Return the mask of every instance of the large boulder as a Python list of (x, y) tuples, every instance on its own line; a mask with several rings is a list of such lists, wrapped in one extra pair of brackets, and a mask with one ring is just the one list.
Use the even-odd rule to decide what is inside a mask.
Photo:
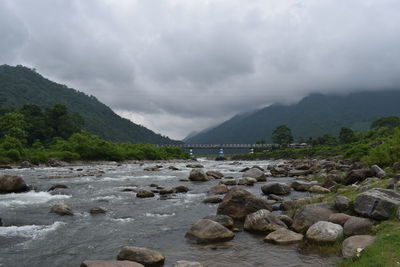
[(119, 260), (126, 260), (130, 261), (137, 262), (144, 265), (146, 267), (155, 267), (164, 265), (165, 257), (162, 253), (152, 250), (146, 248), (130, 246), (124, 246), (121, 250), (117, 256), (118, 261)]
[(129, 261), (125, 261), (105, 260), (86, 260), (81, 263), (80, 267), (143, 267), (145, 266), (141, 264), (136, 262)]
[(334, 208), (333, 204), (329, 203), (318, 203), (314, 204), (309, 204), (299, 208), (296, 212), (293, 221), (292, 228), (297, 232), (305, 233), (311, 225), (319, 221), (327, 221), (330, 215), (338, 212)]
[(281, 228), (287, 228), (287, 225), (278, 218), (278, 217), (268, 210), (262, 209), (248, 215), (246, 217), (244, 225), (244, 229), (247, 231), (253, 232), (266, 233), (272, 232)]
[(218, 207), (217, 214), (221, 214), (229, 216), (235, 220), (244, 220), (247, 215), (257, 211), (261, 209), (265, 209), (272, 210), (271, 205), (266, 201), (252, 194), (245, 190), (238, 187), (234, 187), (224, 196), (222, 203), (220, 203)]
[(234, 222), (232, 218), (226, 215), (210, 215), (203, 218), (204, 219), (208, 219), (216, 222), (219, 223), (225, 227), (230, 228), (232, 228), (234, 224)]
[(355, 199), (354, 204), (354, 210), (363, 217), (367, 217), (379, 220), (385, 220), (389, 218), (400, 204), (400, 192), (394, 191), (392, 190), (375, 188), (368, 191), (358, 195)]
[(198, 243), (206, 243), (223, 242), (228, 241), (234, 238), (235, 234), (227, 228), (216, 222), (208, 219), (202, 219), (197, 222), (190, 228), (186, 234), (186, 237)]
[(0, 193), (16, 193), (28, 191), (28, 187), (25, 182), (20, 176), (10, 175), (2, 175), (4, 176), (0, 176)]
[(343, 227), (344, 229), (344, 233), (346, 236), (357, 235), (365, 234), (370, 232), (374, 223), (372, 220), (365, 218), (356, 217), (352, 216), (345, 222)]
[(182, 261), (178, 261), (173, 264), (172, 267), (203, 267), (203, 265), (202, 264), (198, 262), (186, 261), (180, 260)]
[(281, 245), (293, 244), (294, 243), (301, 242), (303, 239), (303, 235), (294, 232), (284, 228), (280, 228), (280, 229), (270, 233), (265, 237), (264, 241)]
[(344, 179), (343, 183), (346, 185), (354, 184), (354, 183), (363, 181), (367, 178), (369, 177), (373, 177), (375, 175), (375, 171), (370, 168), (365, 168), (363, 169), (358, 169), (350, 171)]
[(70, 216), (74, 215), (73, 214), (72, 208), (65, 204), (55, 204), (57, 205), (53, 205), (50, 210), (51, 213), (55, 213), (62, 216), (68, 215)]
[(343, 236), (343, 227), (340, 225), (325, 221), (320, 221), (310, 226), (311, 227), (307, 230), (306, 235), (307, 239), (314, 242), (319, 243), (333, 243)]
[(199, 182), (209, 181), (210, 179), (210, 178), (203, 170), (199, 169), (194, 169), (190, 172), (189, 179), (191, 181), (201, 181)]
[(345, 239), (343, 242), (342, 247), (342, 254), (344, 258), (353, 258), (357, 256), (357, 254), (367, 247), (373, 243), (375, 239), (373, 236), (367, 235), (356, 235)]
[(253, 178), (260, 182), (261, 181), (266, 181), (266, 177), (265, 173), (258, 168), (254, 168), (254, 167), (248, 170), (243, 173), (243, 178), (248, 177)]
[(291, 188), (287, 185), (288, 184), (275, 182), (271, 182), (262, 186), (261, 189), (264, 194), (268, 194), (283, 195), (289, 194), (291, 192)]

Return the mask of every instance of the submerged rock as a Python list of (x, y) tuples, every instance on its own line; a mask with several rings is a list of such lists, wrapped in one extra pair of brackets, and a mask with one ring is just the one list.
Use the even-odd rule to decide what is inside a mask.
[(342, 254), (344, 258), (352, 258), (356, 257), (358, 253), (359, 253), (364, 249), (373, 243), (375, 239), (373, 236), (367, 235), (356, 235), (345, 239), (342, 245)]
[(28, 191), (28, 187), (25, 182), (20, 176), (10, 175), (2, 175), (4, 176), (0, 176), (0, 193), (18, 193)]
[(155, 196), (156, 195), (152, 192), (147, 190), (141, 189), (137, 191), (136, 196), (139, 198), (150, 198)]
[(293, 244), (294, 243), (301, 242), (303, 239), (303, 235), (301, 234), (296, 233), (287, 229), (281, 228), (269, 234), (265, 237), (264, 241), (281, 245)]
[(124, 246), (121, 250), (117, 256), (118, 261), (119, 260), (125, 260), (137, 262), (144, 265), (146, 267), (152, 267), (161, 266), (163, 265), (165, 260), (165, 256), (161, 253), (157, 251), (151, 250), (146, 248), (130, 246)]
[(204, 166), (200, 164), (189, 164), (185, 166), (188, 168), (204, 168)]
[(218, 197), (209, 197), (211, 198), (207, 198), (202, 201), (204, 203), (215, 203), (213, 204), (217, 203), (221, 203), (223, 200), (222, 198)]
[(229, 216), (235, 220), (244, 220), (247, 215), (257, 211), (261, 209), (265, 209), (272, 210), (272, 207), (264, 200), (252, 194), (245, 190), (238, 187), (233, 187), (225, 196), (222, 202), (218, 207), (217, 214), (221, 214)]
[(56, 189), (67, 189), (68, 187), (67, 185), (63, 184), (56, 184), (52, 186), (46, 191), (50, 192), (48, 191), (52, 191)]
[(198, 243), (208, 243), (223, 242), (228, 241), (234, 238), (235, 234), (227, 228), (216, 222), (208, 219), (202, 219), (197, 222), (190, 228), (186, 234), (186, 237)]
[(142, 264), (130, 261), (124, 261), (104, 260), (88, 260), (81, 263), (80, 267), (145, 267)]
[(189, 188), (185, 186), (181, 185), (176, 187), (175, 186), (174, 191), (177, 193), (185, 193), (189, 191)]
[(91, 208), (90, 209), (90, 214), (94, 215), (97, 214), (103, 214), (107, 212), (107, 210), (101, 207), (93, 207)]
[(191, 181), (202, 181), (200, 182), (208, 181), (210, 180), (209, 176), (202, 170), (198, 169), (194, 169), (190, 172), (189, 179)]
[(53, 206), (52, 207), (50, 211), (51, 213), (55, 213), (62, 216), (67, 215), (72, 216), (73, 214), (71, 207), (65, 204), (57, 204)]
[(185, 261), (181, 260), (183, 261), (178, 261), (173, 264), (172, 267), (202, 267), (204, 266), (200, 263), (199, 262)]

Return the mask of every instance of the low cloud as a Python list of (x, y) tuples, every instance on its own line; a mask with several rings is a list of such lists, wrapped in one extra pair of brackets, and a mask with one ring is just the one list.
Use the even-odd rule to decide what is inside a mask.
[(255, 109), (275, 102), (292, 103), (313, 92), (345, 94), (351, 91), (399, 88), (400, 80), (400, 37), (397, 33), (400, 29), (400, 2), (395, 0), (354, 0), (348, 1), (326, 0), (247, 1), (241, 0), (140, 0), (132, 1), (90, 0), (86, 1), (70, 0), (5, 0), (0, 3), (0, 33), (2, 37), (0, 63), (13, 64), (25, 64), (35, 68), (45, 76), (95, 96), (125, 117), (173, 138), (182, 138), (188, 133), (205, 128), (227, 119), (237, 113)]

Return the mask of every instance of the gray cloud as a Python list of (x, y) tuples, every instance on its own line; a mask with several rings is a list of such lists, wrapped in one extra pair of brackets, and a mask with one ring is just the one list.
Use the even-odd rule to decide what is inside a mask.
[(255, 109), (276, 102), (292, 103), (313, 92), (345, 93), (350, 91), (400, 87), (400, 38), (397, 33), (400, 29), (400, 2), (396, 0), (353, 0), (349, 1), (325, 0), (287, 0), (283, 1), (267, 0), (219, 0), (215, 1), (197, 0), (123, 0), (117, 1), (101, 0), (5, 0), (0, 3), (0, 50), (0, 63), (15, 64), (24, 64), (37, 68), (39, 72), (50, 78), (96, 96), (121, 114), (158, 132), (179, 138), (195, 130), (200, 130), (228, 118), (236, 113)]

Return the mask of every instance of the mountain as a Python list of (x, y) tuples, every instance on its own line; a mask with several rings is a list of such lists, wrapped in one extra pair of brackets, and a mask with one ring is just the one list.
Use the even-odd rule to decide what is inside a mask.
[(150, 130), (142, 126), (136, 124), (115, 114), (109, 107), (97, 100), (94, 96), (90, 96), (61, 84), (53, 82), (45, 78), (32, 69), (19, 65), (15, 67), (6, 65), (0, 65), (0, 105), (18, 108), (27, 103), (35, 104), (45, 108), (50, 107), (56, 104), (65, 104), (72, 113), (79, 113), (83, 118), (85, 122), (83, 129), (93, 134), (97, 135), (106, 140), (117, 142), (151, 143), (155, 144), (160, 143), (175, 143), (179, 142), (157, 134)]
[(348, 94), (349, 95), (331, 95), (313, 94), (304, 98), (298, 103), (290, 105), (275, 104), (252, 112), (237, 115), (217, 126), (211, 129), (185, 139), (185, 143), (253, 143), (259, 140), (264, 140), (271, 143), (271, 135), (273, 130), (276, 126), (284, 124), (290, 127), (295, 138), (304, 138), (320, 136), (326, 133), (330, 133), (334, 135), (338, 135), (340, 128), (344, 126), (357, 130), (365, 130), (369, 128), (371, 122), (383, 116), (395, 115), (400, 116), (400, 90), (395, 90), (366, 91)]

